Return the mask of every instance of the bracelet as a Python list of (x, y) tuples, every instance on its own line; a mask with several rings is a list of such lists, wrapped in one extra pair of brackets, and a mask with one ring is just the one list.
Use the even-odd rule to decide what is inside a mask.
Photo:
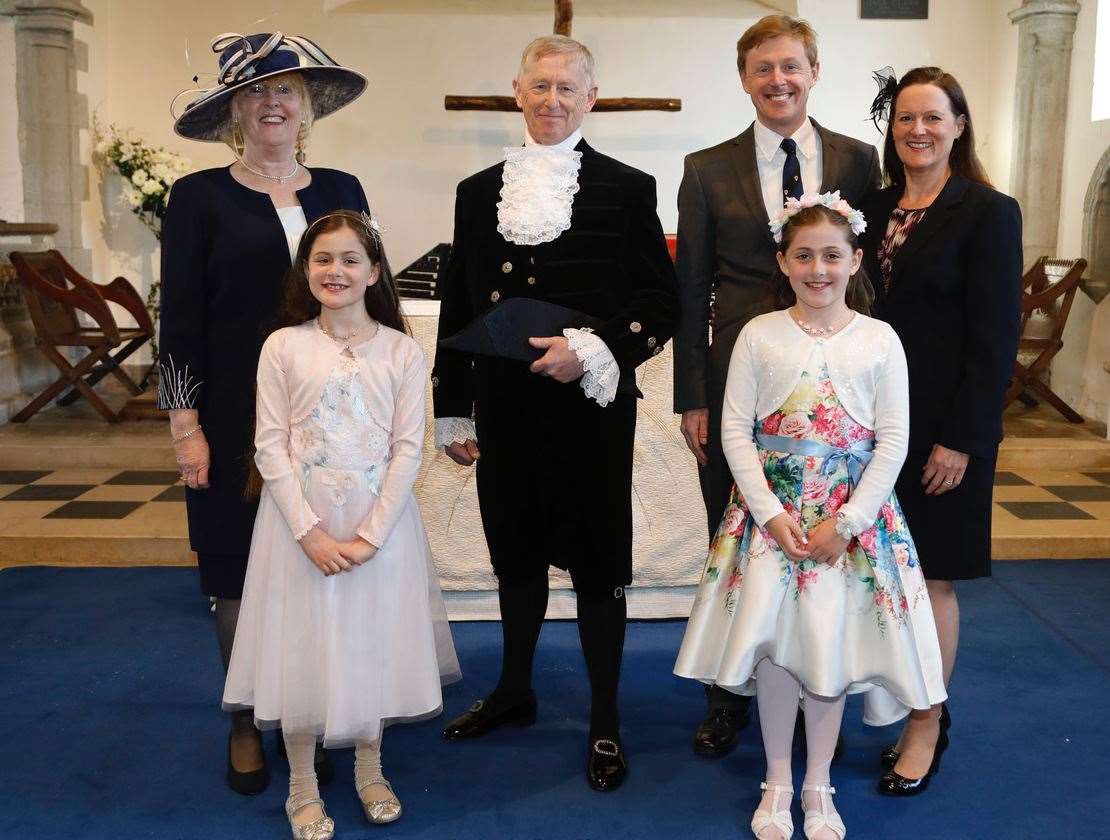
[(838, 512), (836, 518), (834, 529), (838, 535), (847, 540), (851, 540), (855, 536), (847, 519), (843, 512)]
[(198, 425), (178, 437), (171, 439), (174, 444), (178, 443), (184, 440), (203, 428), (201, 425)]

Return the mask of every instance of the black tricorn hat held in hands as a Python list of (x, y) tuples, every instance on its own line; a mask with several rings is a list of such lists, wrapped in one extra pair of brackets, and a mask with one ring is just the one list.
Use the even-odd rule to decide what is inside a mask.
[[(561, 336), (565, 328), (596, 328), (604, 324), (603, 320), (569, 308), (533, 298), (519, 297), (506, 300), (466, 326), (462, 331), (439, 341), (439, 347), (449, 350), (532, 363), (547, 351), (529, 345), (529, 337)], [(622, 370), (617, 392), (641, 396), (633, 374)]]

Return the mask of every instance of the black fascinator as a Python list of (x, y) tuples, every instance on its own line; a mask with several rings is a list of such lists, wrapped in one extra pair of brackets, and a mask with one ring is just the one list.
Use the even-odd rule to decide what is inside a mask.
[(880, 133), (884, 131), (879, 121), (889, 123), (890, 116), (898, 81), (893, 67), (887, 66), (872, 72), (872, 77), (879, 86), (879, 90), (870, 107), (870, 117), (876, 128)]

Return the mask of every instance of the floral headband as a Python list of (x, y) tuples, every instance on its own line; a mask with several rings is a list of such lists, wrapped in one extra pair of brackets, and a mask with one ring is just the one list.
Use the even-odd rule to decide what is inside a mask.
[(782, 243), (782, 230), (791, 218), (803, 209), (818, 206), (823, 206), (840, 214), (847, 220), (854, 234), (858, 236), (866, 230), (866, 222), (861, 211), (850, 206), (847, 201), (840, 198), (839, 190), (820, 194), (812, 193), (805, 194), (799, 199), (792, 197), (788, 198), (783, 209), (769, 224), (773, 238), (776, 243)]

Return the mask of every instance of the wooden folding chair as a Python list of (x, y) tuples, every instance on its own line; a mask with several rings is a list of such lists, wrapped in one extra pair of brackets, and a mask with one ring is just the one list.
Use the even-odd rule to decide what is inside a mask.
[[(1063, 346), (1062, 337), (1073, 300), (1088, 262), (1084, 259), (1062, 260), (1041, 257), (1023, 276), (1023, 297), (1021, 321), (1021, 338), (1012, 381), (1005, 397), (1004, 408), (1020, 397), (1026, 405), (1037, 405), (1037, 400), (1031, 395), (1036, 394), (1062, 414), (1069, 422), (1082, 423), (1085, 419), (1051, 390), (1041, 377), (1048, 370), (1053, 358)], [(1063, 275), (1053, 283), (1050, 279), (1048, 269), (1052, 269), (1052, 275)]]
[[(36, 333), (36, 343), (42, 352), (61, 372), (59, 378), (10, 419), (14, 422), (25, 422), (65, 389), (70, 389), (58, 402), (67, 405), (83, 395), (107, 422), (118, 422), (120, 418), (92, 389), (107, 374), (115, 376), (133, 396), (143, 391), (119, 365), (154, 336), (153, 323), (139, 295), (125, 278), (117, 277), (108, 284), (96, 284), (81, 275), (55, 250), (43, 252), (12, 252), (9, 259), (16, 270)], [(107, 302), (117, 303), (133, 316), (138, 326), (134, 328), (119, 328)], [(85, 347), (89, 352), (74, 365), (58, 348)], [(77, 313), (86, 313), (95, 323), (96, 327), (83, 327)]]

